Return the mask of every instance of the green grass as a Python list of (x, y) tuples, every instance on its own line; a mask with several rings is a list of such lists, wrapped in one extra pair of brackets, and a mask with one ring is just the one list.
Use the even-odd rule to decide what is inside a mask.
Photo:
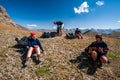
[(8, 48), (6, 48), (1, 51), (0, 52), (0, 56), (5, 56), (8, 50)]
[(41, 66), (43, 67), (39, 67), (35, 72), (38, 77), (46, 75), (50, 73), (50, 71), (49, 66)]
[(108, 58), (114, 60), (120, 58), (120, 55), (115, 54), (113, 53), (109, 53), (108, 56)]
[(52, 58), (50, 57), (46, 58), (47, 61), (52, 62)]

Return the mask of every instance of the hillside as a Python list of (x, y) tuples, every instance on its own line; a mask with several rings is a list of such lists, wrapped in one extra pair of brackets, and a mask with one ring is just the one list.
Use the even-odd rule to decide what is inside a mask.
[(106, 42), (107, 42), (110, 49), (109, 51), (109, 55), (108, 56), (111, 62), (112, 63), (108, 65), (108, 64), (103, 65), (103, 69), (97, 69), (96, 73), (95, 74), (91, 76), (86, 74), (86, 68), (82, 70), (78, 69), (77, 66), (79, 64), (73, 64), (68, 61), (80, 55), (84, 48), (90, 44), (94, 39), (94, 37), (84, 36), (84, 39), (81, 40), (77, 39), (68, 40), (63, 37), (65, 36), (45, 39), (41, 38), (38, 37), (42, 34), (39, 32), (37, 32), (38, 38), (41, 42), (47, 54), (46, 55), (42, 54), (41, 53), (41, 58), (42, 62), (38, 65), (35, 65), (34, 62), (31, 61), (27, 67), (26, 68), (22, 68), (22, 66), (21, 61), (22, 63), (21, 57), (24, 52), (25, 54), (24, 48), (20, 48), (15, 46), (16, 44), (15, 37), (19, 37), (20, 38), (23, 36), (29, 36), (29, 33), (32, 31), (20, 30), (12, 30), (7, 28), (5, 31), (5, 29), (0, 30), (0, 61), (0, 79), (3, 80), (120, 80), (120, 69), (119, 71), (120, 65), (118, 64), (120, 61), (120, 40), (116, 39), (106, 38), (104, 38)]
[(16, 29), (29, 30), (25, 28), (20, 25), (15, 23), (8, 14), (4, 7), (0, 5), (0, 27), (1, 31), (3, 29)]
[(115, 38), (119, 38), (120, 40), (120, 32), (112, 31), (109, 35), (109, 37)]
[(4, 8), (4, 6), (3, 8), (0, 4), (0, 22), (1, 22), (10, 26), (12, 26), (16, 27), (16, 23), (12, 20)]

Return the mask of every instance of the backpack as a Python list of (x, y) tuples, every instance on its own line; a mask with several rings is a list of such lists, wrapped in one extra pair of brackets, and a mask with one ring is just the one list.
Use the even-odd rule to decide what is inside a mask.
[(42, 38), (47, 38), (51, 37), (51, 36), (50, 32), (44, 32), (42, 36)]
[(57, 32), (51, 32), (51, 37), (56, 37), (57, 36)]
[(16, 38), (15, 40), (16, 40), (18, 45), (25, 46), (29, 45), (28, 44), (28, 37), (24, 36), (20, 39)]
[(66, 36), (66, 38), (70, 39), (74, 39), (75, 37), (73, 33), (67, 33)]

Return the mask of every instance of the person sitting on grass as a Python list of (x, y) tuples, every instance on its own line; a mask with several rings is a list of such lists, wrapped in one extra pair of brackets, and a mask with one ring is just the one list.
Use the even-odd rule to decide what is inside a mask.
[(78, 27), (77, 29), (76, 27), (75, 34), (75, 38), (76, 36), (79, 40), (80, 38), (83, 39), (83, 37), (81, 32)]
[(108, 46), (107, 45), (103, 40), (102, 35), (98, 34), (95, 36), (96, 41), (92, 42), (86, 49), (88, 53), (88, 55), (89, 53), (93, 61), (93, 62), (97, 63), (96, 62), (98, 63), (98, 67), (101, 68), (102, 67), (102, 63), (111, 63), (107, 60), (109, 59), (106, 57), (108, 50)]
[(33, 32), (32, 32), (29, 39), (28, 40), (28, 49), (27, 56), (25, 62), (26, 67), (27, 65), (27, 63), (31, 56), (34, 51), (37, 55), (37, 62), (35, 63), (39, 64), (40, 62), (40, 53), (45, 53), (43, 48), (42, 47), (41, 43), (40, 42), (37, 38), (35, 33)]

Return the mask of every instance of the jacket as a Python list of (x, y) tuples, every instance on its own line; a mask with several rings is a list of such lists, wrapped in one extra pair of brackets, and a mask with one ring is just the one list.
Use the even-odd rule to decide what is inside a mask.
[(97, 49), (97, 51), (100, 47), (103, 48), (103, 53), (102, 54), (106, 55), (108, 50), (107, 44), (103, 41), (99, 42), (94, 41), (94, 42), (91, 43), (88, 47), (88, 48), (91, 47), (92, 48), (93, 47)]
[(30, 38), (29, 40), (28, 38), (28, 46), (30, 47), (34, 47), (34, 45), (38, 45), (42, 51), (44, 51), (41, 44), (39, 40), (37, 39), (33, 40), (35, 39)]

